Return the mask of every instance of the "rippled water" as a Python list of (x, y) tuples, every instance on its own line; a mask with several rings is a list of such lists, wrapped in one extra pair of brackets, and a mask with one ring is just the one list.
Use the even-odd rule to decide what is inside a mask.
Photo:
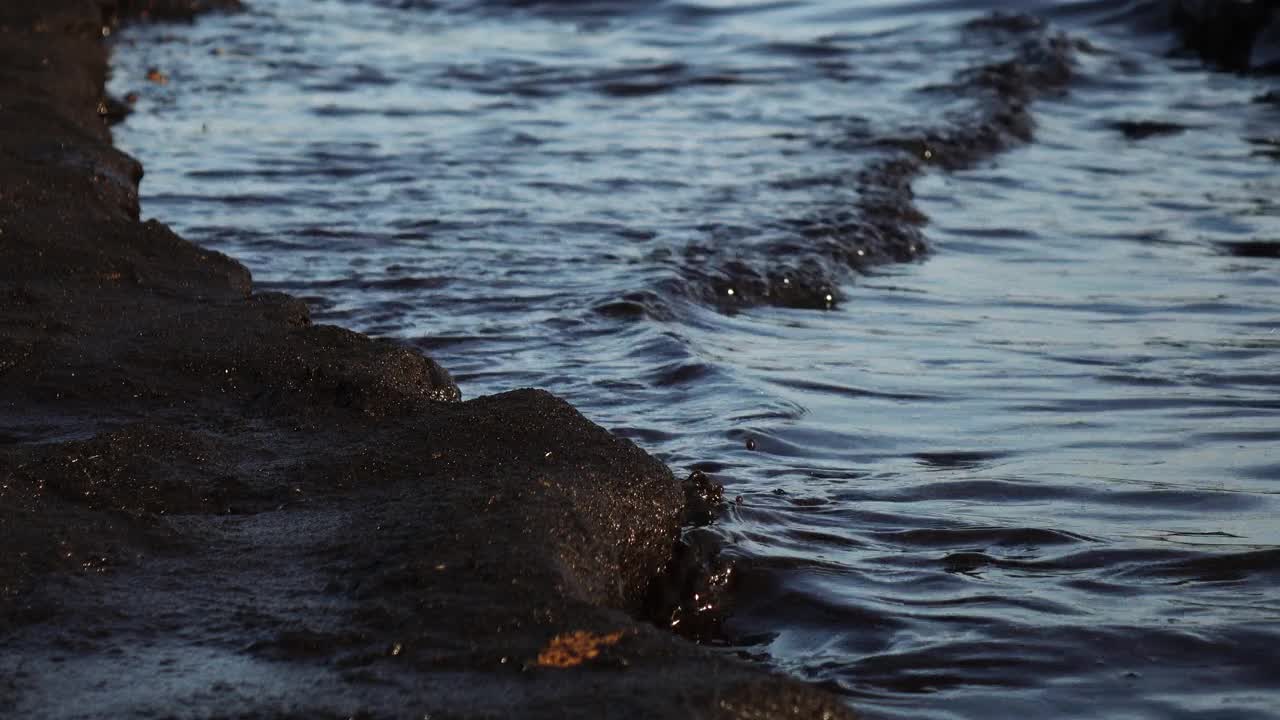
[[(482, 2), (254, 0), (251, 11), (183, 26), (133, 26), (117, 39), (113, 91), (138, 93), (137, 112), (115, 131), (118, 144), (145, 162), (144, 212), (249, 264), (260, 287), (307, 297), (318, 319), (404, 340), (439, 358), (470, 397), (524, 385), (546, 387), (682, 471), (707, 470), (738, 500), (708, 529), (738, 563), (728, 630), (734, 649), (844, 693), (871, 717), (1280, 717), (1280, 364), (1280, 113), (1273, 78), (1209, 72), (1195, 59), (1166, 56), (1173, 43), (1158, 3), (1040, 2), (1005, 5), (1034, 15), (988, 15), (999, 2)], [(144, 80), (152, 66), (168, 75), (164, 85)]]

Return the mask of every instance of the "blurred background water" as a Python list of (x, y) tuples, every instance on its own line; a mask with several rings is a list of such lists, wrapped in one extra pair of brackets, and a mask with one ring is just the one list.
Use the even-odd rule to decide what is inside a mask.
[(547, 388), (683, 473), (703, 469), (737, 501), (708, 529), (738, 563), (725, 628), (730, 649), (841, 692), (870, 717), (1280, 718), (1280, 252), (1280, 113), (1274, 76), (1215, 72), (1175, 48), (1163, 2), (920, 0), (845, 3), (834, 0), (705, 1), (254, 0), (246, 13), (202, 18), (195, 26), (133, 25), (115, 39), (113, 92), (137, 94), (135, 113), (115, 130), (117, 144), (144, 162), (143, 209), (190, 239), (233, 255), (252, 268), (259, 288), (304, 296), (317, 319), (404, 341), (449, 367), (468, 398), (527, 385)]

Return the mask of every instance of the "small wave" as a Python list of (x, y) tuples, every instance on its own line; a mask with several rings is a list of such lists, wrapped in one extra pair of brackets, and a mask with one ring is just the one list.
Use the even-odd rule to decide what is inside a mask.
[(1007, 53), (1008, 59), (963, 69), (949, 84), (930, 87), (930, 92), (947, 94), (970, 103), (970, 111), (943, 124), (879, 139), (855, 125), (855, 134), (831, 146), (864, 152), (880, 147), (898, 151), (869, 165), (853, 177), (831, 176), (788, 180), (792, 185), (849, 186), (857, 196), (851, 207), (778, 222), (776, 233), (727, 247), (722, 243), (698, 247), (697, 252), (687, 252), (682, 271), (695, 297), (724, 311), (764, 304), (796, 308), (831, 309), (844, 300), (840, 287), (854, 275), (880, 263), (912, 261), (926, 256), (929, 250), (921, 229), (926, 219), (913, 202), (912, 181), (932, 166), (951, 171), (969, 167), (1010, 147), (1030, 140), (1035, 127), (1028, 106), (1038, 97), (1064, 92), (1071, 81), (1075, 43), (1064, 35), (1049, 32), (1040, 20), (1029, 15), (997, 13), (962, 26), (967, 42), (990, 44), (989, 54)]
[(1132, 569), (1126, 574), (1134, 576), (1205, 582), (1239, 582), (1247, 580), (1266, 580), (1269, 586), (1274, 586), (1280, 578), (1280, 549), (1266, 549), (1232, 553), (1204, 554), (1147, 564)]

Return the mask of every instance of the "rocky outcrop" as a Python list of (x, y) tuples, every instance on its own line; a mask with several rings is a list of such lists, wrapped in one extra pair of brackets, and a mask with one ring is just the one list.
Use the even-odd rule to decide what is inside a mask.
[(686, 498), (665, 466), (545, 392), (524, 390), (462, 402), (446, 370), (412, 350), (311, 321), (305, 304), (282, 294), (255, 293), (248, 271), (231, 258), (190, 245), (159, 222), (138, 220), (139, 163), (112, 148), (103, 116), (106, 55), (99, 38), (121, 13), (187, 18), (208, 3), (110, 0), (52, 0), (0, 8), (0, 548), (0, 707), (31, 717), (672, 717), (848, 717), (833, 697), (684, 641), (636, 618), (672, 559)]

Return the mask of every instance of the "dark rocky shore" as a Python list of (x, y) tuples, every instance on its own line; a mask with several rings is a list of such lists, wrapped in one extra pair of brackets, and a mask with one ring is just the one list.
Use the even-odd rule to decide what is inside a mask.
[(120, 109), (103, 96), (108, 57), (100, 38), (120, 16), (189, 17), (200, 8), (191, 2), (48, 0), (0, 7), (0, 621), (0, 714), (16, 717), (814, 718), (851, 716), (834, 697), (685, 641), (642, 619), (671, 560), (687, 500), (681, 485), (662, 464), (543, 391), (523, 390), (463, 402), (447, 371), (416, 352), (346, 330), (311, 323), (304, 303), (286, 295), (254, 292), (250, 273), (235, 260), (184, 241), (159, 222), (139, 220), (140, 164), (112, 147), (105, 119)]

